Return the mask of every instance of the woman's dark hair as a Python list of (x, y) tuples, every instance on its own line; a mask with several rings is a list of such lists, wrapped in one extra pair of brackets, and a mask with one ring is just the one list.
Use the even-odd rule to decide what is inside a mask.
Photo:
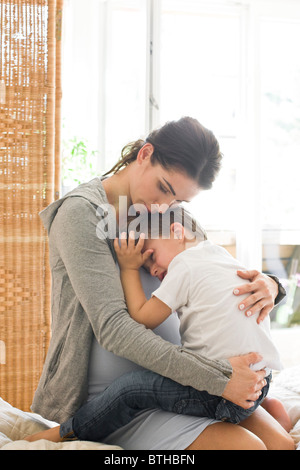
[(184, 117), (176, 121), (170, 121), (160, 128), (151, 132), (145, 140), (138, 140), (127, 145), (123, 148), (119, 162), (109, 171), (105, 174), (117, 173), (122, 168), (136, 160), (138, 153), (145, 143), (149, 143), (153, 145), (154, 150), (151, 159), (153, 164), (159, 163), (167, 170), (182, 170), (198, 184), (202, 189), (210, 189), (220, 169), (222, 157), (217, 139), (212, 132), (200, 124), (196, 119), (189, 117)]

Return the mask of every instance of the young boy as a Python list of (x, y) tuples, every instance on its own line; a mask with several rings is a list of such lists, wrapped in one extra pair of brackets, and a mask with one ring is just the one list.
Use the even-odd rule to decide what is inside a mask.
[[(71, 438), (100, 441), (115, 430), (131, 421), (138, 411), (150, 408), (159, 408), (172, 412), (212, 418), (237, 424), (251, 415), (264, 400), (268, 392), (272, 369), (281, 369), (279, 354), (271, 340), (269, 318), (258, 324), (257, 317), (247, 318), (237, 310), (232, 292), (236, 284), (236, 271), (242, 267), (226, 250), (209, 242), (202, 230), (186, 211), (179, 207), (163, 213), (149, 214), (140, 220), (140, 226), (147, 224), (148, 232), (141, 235), (137, 243), (133, 232), (121, 235), (121, 240), (116, 239), (114, 245), (120, 267), (121, 279), (129, 312), (133, 319), (152, 329), (164, 321), (172, 312), (177, 311), (180, 321), (180, 332), (183, 346), (211, 359), (227, 358), (256, 351), (262, 356), (261, 362), (252, 366), (256, 370), (266, 368), (266, 383), (258, 400), (248, 409), (244, 409), (220, 397), (186, 387), (150, 371), (139, 371), (124, 375), (114, 382), (100, 395), (83, 406), (70, 420), (58, 427), (28, 438), (32, 440), (44, 438), (51, 440)], [(145, 296), (140, 279), (139, 269), (143, 266), (163, 282), (148, 301)], [(287, 430), (290, 426), (289, 419), (281, 403), (273, 401), (274, 414)]]

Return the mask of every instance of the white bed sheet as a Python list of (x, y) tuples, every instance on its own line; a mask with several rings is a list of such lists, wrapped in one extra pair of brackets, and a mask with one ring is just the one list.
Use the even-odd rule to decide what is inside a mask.
[(282, 401), (291, 419), (293, 425), (293, 429), (290, 433), (294, 440), (298, 450), (300, 450), (300, 364), (283, 370), (274, 380), (271, 385), (269, 395), (277, 398)]
[(55, 443), (45, 440), (41, 440), (34, 442), (25, 441), (24, 438), (32, 434), (56, 425), (56, 423), (46, 420), (37, 414), (23, 411), (13, 407), (11, 405), (0, 398), (0, 450), (122, 450), (117, 446), (110, 446), (105, 444), (85, 441), (73, 441), (61, 443)]

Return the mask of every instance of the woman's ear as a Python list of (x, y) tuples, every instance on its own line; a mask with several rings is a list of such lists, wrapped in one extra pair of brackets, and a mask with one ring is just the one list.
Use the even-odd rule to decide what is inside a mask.
[(145, 161), (150, 159), (153, 153), (154, 149), (152, 144), (148, 143), (146, 143), (139, 151), (137, 157), (137, 162), (138, 164), (142, 164)]
[(185, 239), (185, 232), (184, 228), (182, 224), (178, 222), (174, 222), (173, 224), (172, 222), (170, 229), (173, 234), (174, 234), (174, 238), (180, 240), (184, 241)]

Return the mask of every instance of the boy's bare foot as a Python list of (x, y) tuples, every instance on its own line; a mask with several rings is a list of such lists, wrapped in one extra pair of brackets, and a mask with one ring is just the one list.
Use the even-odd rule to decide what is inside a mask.
[(54, 442), (60, 442), (63, 440), (60, 436), (59, 429), (60, 431), (60, 426), (58, 426), (39, 432), (29, 436), (24, 439), (30, 442), (31, 442), (43, 439)]
[(282, 403), (277, 399), (269, 397), (266, 397), (264, 401), (262, 402), (261, 406), (272, 416), (279, 422), (284, 429), (289, 433), (292, 428), (292, 424), (291, 420), (284, 407)]

